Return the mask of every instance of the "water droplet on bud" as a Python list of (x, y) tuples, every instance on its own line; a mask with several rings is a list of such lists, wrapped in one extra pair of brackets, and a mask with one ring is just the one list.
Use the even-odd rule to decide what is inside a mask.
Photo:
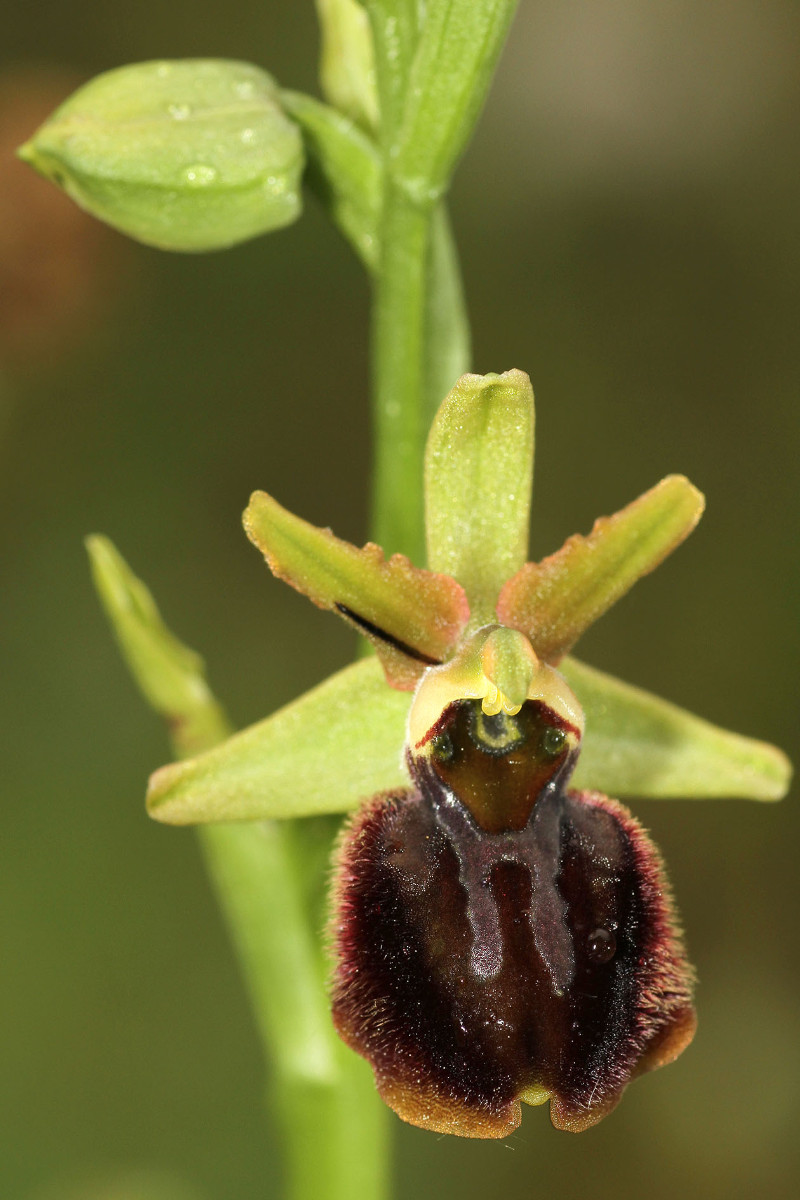
[(182, 177), (185, 182), (195, 186), (202, 187), (207, 186), (214, 182), (218, 176), (217, 170), (213, 167), (201, 164), (193, 164), (185, 169), (182, 173)]

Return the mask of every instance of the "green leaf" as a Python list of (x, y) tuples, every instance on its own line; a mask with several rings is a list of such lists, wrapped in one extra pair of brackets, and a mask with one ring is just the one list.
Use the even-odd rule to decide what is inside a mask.
[(495, 607), (502, 584), (524, 564), (527, 553), (533, 462), (534, 426), (533, 393), (528, 375), (514, 369), (501, 375), (463, 375), (439, 408), (428, 439), (425, 464), (426, 525), (430, 569), (452, 575), (466, 589), (473, 626), (494, 620)]
[(591, 788), (615, 797), (692, 798), (736, 798), (772, 801), (785, 796), (791, 777), (791, 765), (782, 751), (769, 744), (726, 731), (666, 701), (568, 657), (558, 667), (584, 708), (586, 724), (581, 753), (573, 782), (577, 788)]
[(379, 233), (383, 170), (376, 144), (349, 119), (330, 107), (302, 93), (283, 90), (281, 97), (285, 109), (299, 125), (303, 135), (308, 162), (307, 179), (331, 218), (371, 272), (376, 270), (379, 257)]
[(133, 64), (98, 76), (70, 97), (19, 152), (21, 157), (61, 187), (82, 207), (105, 222), (143, 242), (166, 250), (205, 251), (226, 247), (293, 222), (301, 211), (299, 186), (303, 165), (303, 142), (297, 127), (283, 113), (276, 83), (264, 71), (248, 64), (223, 60), (186, 60)]
[(379, 115), (374, 50), (368, 16), (358, 0), (315, 0), (321, 33), (320, 80), (323, 93), (332, 106), (367, 130), (374, 130), (378, 127)]
[(406, 86), (402, 120), (389, 152), (392, 174), (419, 204), (434, 203), (448, 186), (452, 171), (471, 134), (489, 89), (496, 64), (519, 0), (428, 0), (417, 46)]
[(182, 755), (196, 754), (226, 737), (230, 731), (223, 712), (206, 683), (204, 665), (200, 656), (180, 642), (165, 626), (152, 596), (108, 539), (99, 534), (86, 539), (94, 583), (128, 666), (147, 701), (168, 722), (175, 751)]
[(468, 618), (468, 605), (462, 589), (452, 579), (413, 566), (405, 556), (395, 555), (386, 561), (380, 548), (370, 542), (362, 550), (296, 517), (263, 492), (255, 492), (243, 517), (248, 538), (262, 551), (273, 573), (307, 596), (320, 607), (337, 612), (374, 643), (393, 686), (413, 691), (425, 666), (442, 661), (455, 646)]
[(539, 563), (528, 563), (503, 587), (496, 610), (500, 621), (527, 634), (540, 657), (555, 663), (574, 645), (582, 633), (626, 593), (637, 580), (660, 564), (694, 529), (704, 510), (704, 496), (683, 476), (669, 476), (612, 517), (598, 518), (589, 536), (573, 535), (558, 551)]
[(347, 668), (266, 719), (230, 738), (226, 743), (199, 757), (162, 768), (152, 776), (148, 793), (148, 809), (153, 817), (170, 824), (294, 817), (348, 811), (376, 792), (404, 786), (409, 782), (401, 759), (410, 697), (386, 686), (378, 661), (371, 657)]

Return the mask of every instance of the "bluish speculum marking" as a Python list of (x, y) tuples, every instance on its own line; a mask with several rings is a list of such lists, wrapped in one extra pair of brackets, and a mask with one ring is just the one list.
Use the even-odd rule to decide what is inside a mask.
[(492, 979), (501, 971), (503, 952), (500, 919), (492, 882), (493, 871), (501, 863), (512, 863), (530, 874), (531, 900), (529, 917), (537, 951), (551, 976), (554, 993), (560, 996), (573, 979), (574, 961), (564, 902), (557, 888), (559, 828), (559, 806), (554, 801), (571, 771), (575, 756), (571, 743), (579, 733), (542, 702), (527, 702), (517, 714), (485, 714), (478, 700), (459, 700), (448, 706), (423, 754), (409, 756), (409, 768), (457, 859), (472, 934), (471, 969), (477, 978)]

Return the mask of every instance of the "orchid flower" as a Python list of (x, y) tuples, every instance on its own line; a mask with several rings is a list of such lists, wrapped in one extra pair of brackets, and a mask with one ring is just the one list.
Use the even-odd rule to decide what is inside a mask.
[(245, 530), (276, 575), (355, 627), (376, 650), (286, 707), (206, 753), (159, 769), (151, 778), (147, 808), (158, 820), (181, 825), (353, 812), (339, 843), (331, 920), (333, 1017), (342, 1038), (371, 1062), (382, 1098), (405, 1119), (424, 1128), (476, 1137), (503, 1137), (521, 1122), (520, 1102), (550, 1104), (551, 1120), (560, 1128), (581, 1131), (610, 1112), (632, 1077), (676, 1058), (695, 1032), (692, 980), (659, 853), (619, 797), (780, 797), (788, 784), (788, 763), (776, 748), (719, 729), (675, 706), (580, 663), (568, 654), (584, 631), (689, 535), (703, 512), (703, 496), (683, 477), (673, 475), (540, 562), (526, 562), (535, 434), (533, 396), (527, 375), (513, 370), (502, 375), (464, 375), (440, 407), (428, 439), (425, 469), (427, 569), (369, 543), (360, 549), (286, 511), (266, 493), (255, 492), (244, 516)]

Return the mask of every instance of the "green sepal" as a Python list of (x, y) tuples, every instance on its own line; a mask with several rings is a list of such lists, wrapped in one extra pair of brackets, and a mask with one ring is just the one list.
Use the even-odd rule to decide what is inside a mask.
[(315, 0), (321, 33), (320, 82), (323, 94), (332, 106), (342, 114), (368, 130), (376, 130), (379, 120), (379, 114), (374, 52), (371, 29), (366, 11), (356, 0)]
[(233, 736), (220, 746), (192, 760), (165, 766), (152, 775), (147, 798), (149, 813), (158, 820), (173, 824), (297, 817), (348, 811), (376, 792), (407, 785), (408, 780), (401, 757), (410, 697), (387, 687), (378, 661), (371, 657), (342, 670), (273, 715)]
[(440, 406), (429, 435), (425, 460), (425, 495), (428, 562), (432, 570), (454, 576), (466, 591), (473, 627), (494, 620), (496, 600), (505, 581), (522, 567), (527, 555), (533, 465), (534, 405), (530, 380), (524, 372), (513, 370), (500, 375), (463, 375)]
[(195, 754), (227, 736), (229, 729), (224, 713), (207, 686), (203, 659), (177, 639), (164, 624), (151, 593), (135, 575), (109, 539), (100, 535), (91, 535), (86, 540), (94, 583), (130, 671), (150, 706), (166, 720), (174, 748), (181, 756)]
[(334, 222), (370, 271), (376, 271), (380, 253), (379, 232), (383, 170), (380, 155), (373, 141), (347, 117), (328, 106), (302, 93), (283, 90), (281, 97), (285, 109), (298, 124), (303, 134), (307, 158), (307, 180)]
[(781, 799), (787, 792), (793, 770), (785, 754), (774, 746), (720, 728), (660, 698), (568, 657), (558, 667), (582, 704), (587, 722), (580, 755), (572, 786), (597, 790), (617, 798), (735, 798), (771, 801)]
[(303, 165), (303, 142), (298, 128), (282, 111), (278, 87), (267, 73), (249, 64), (224, 60), (187, 59), (168, 62), (148, 62), (122, 67), (96, 77), (70, 97), (19, 151), (21, 157), (65, 190), (75, 202), (95, 216), (139, 241), (167, 250), (204, 251), (227, 247), (291, 223), (302, 211), (299, 188)]
[(274, 574), (307, 596), (320, 607), (337, 612), (374, 643), (392, 687), (412, 691), (426, 666), (443, 661), (456, 645), (469, 617), (468, 606), (463, 590), (452, 578), (414, 567), (405, 556), (397, 554), (386, 560), (380, 547), (369, 542), (362, 550), (334, 536), (329, 529), (320, 529), (291, 514), (265, 492), (255, 492), (244, 515), (244, 526), (249, 539), (261, 550)]
[(418, 204), (433, 204), (447, 188), (453, 169), (468, 140), (483, 106), (518, 0), (428, 0), (405, 90), (401, 123), (390, 145), (389, 156), (394, 177)]
[(503, 586), (497, 606), (499, 621), (526, 634), (541, 658), (555, 663), (572, 648), (583, 632), (625, 594), (637, 580), (657, 567), (692, 531), (703, 513), (704, 497), (684, 476), (669, 476), (613, 516), (599, 518), (588, 536), (572, 535), (557, 552), (538, 563), (527, 563)]

